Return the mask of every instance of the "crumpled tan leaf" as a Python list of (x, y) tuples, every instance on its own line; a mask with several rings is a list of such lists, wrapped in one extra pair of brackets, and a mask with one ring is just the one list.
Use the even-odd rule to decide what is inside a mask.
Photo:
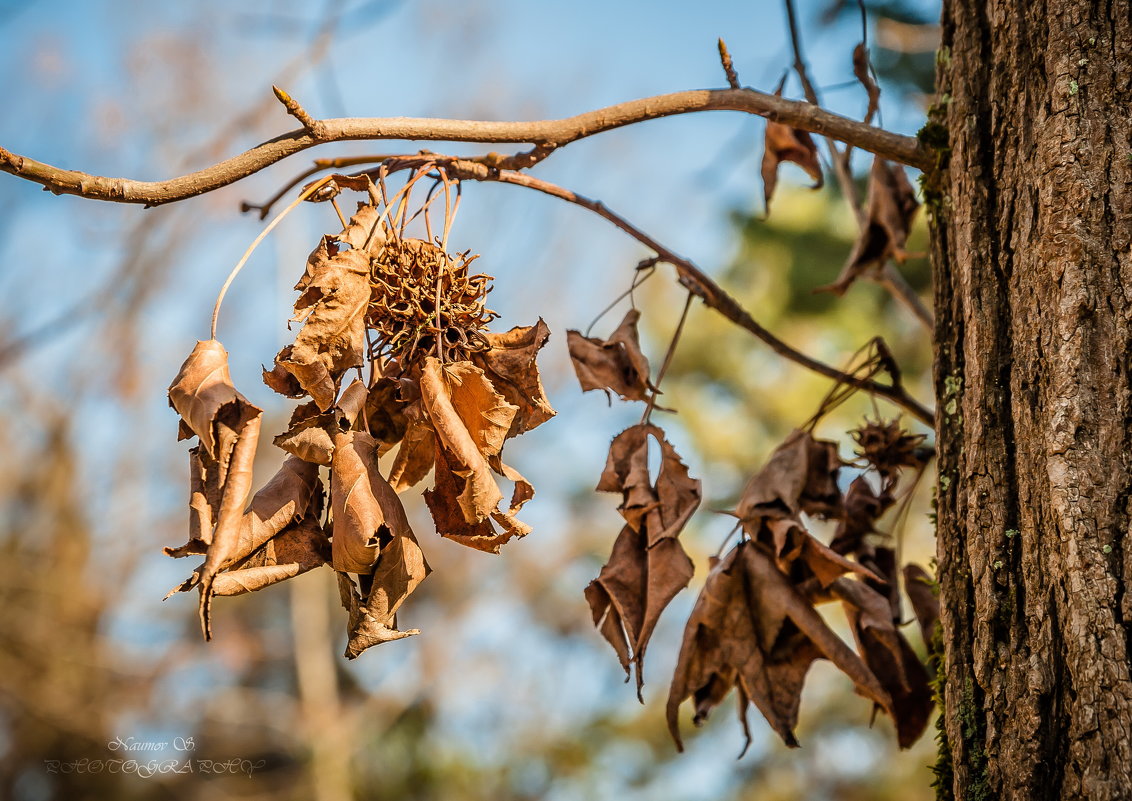
[[(819, 189), (823, 186), (824, 180), (816, 146), (809, 132), (767, 119), (766, 123), (761, 171), (764, 187), (764, 199), (768, 215), (770, 202), (777, 184), (778, 166), (784, 162), (791, 162), (800, 166), (814, 181), (812, 189)], [(781, 89), (775, 94), (781, 97)]]
[(338, 572), (371, 573), (382, 549), (398, 537), (414, 538), (400, 499), (379, 472), (377, 458), (377, 447), (372, 437), (362, 431), (340, 432), (335, 438), (334, 458), (331, 468), (331, 512), (333, 520), (332, 563)]
[(312, 402), (301, 405), (294, 410), (287, 431), (275, 437), (273, 441), (276, 446), (301, 459), (323, 466), (331, 466), (335, 436), (339, 433), (350, 430), (354, 422), (365, 406), (368, 392), (365, 383), (356, 379), (343, 391), (342, 396), (330, 410), (320, 413), (316, 404)]
[(349, 613), (348, 626), (349, 641), (344, 655), (351, 660), (373, 645), (417, 634), (419, 630), (398, 631), (396, 617), (400, 607), (431, 571), (415, 538), (410, 533), (395, 537), (382, 548), (372, 575), (359, 577), (370, 586), (364, 600), (349, 575), (342, 572), (337, 573), (342, 603)]
[[(496, 553), (503, 542), (530, 532), (530, 528), (516, 519), (515, 515), (533, 495), (534, 489), (523, 476), (502, 462), (501, 451), (517, 409), (496, 392), (484, 372), (469, 361), (442, 365), (436, 358), (428, 357), (420, 377), (421, 402), (435, 435), (435, 484), (424, 495), (440, 534), (478, 549)], [(515, 483), (509, 509), (499, 509), (503, 494), (492, 471)], [(491, 521), (503, 527), (498, 534)]]
[(556, 414), (545, 394), (536, 362), (537, 354), (551, 336), (546, 323), (540, 318), (534, 326), (516, 327), (505, 333), (485, 333), (490, 349), (473, 354), (472, 362), (482, 369), (496, 391), (517, 410), (506, 436), (513, 437), (531, 430), (545, 422)]
[(233, 596), (255, 591), (294, 577), (327, 563), (330, 557), (330, 543), (317, 517), (306, 517), (296, 524), (288, 527), (277, 536), (269, 540), (235, 567), (217, 575), (213, 584), (213, 594), (220, 596)]
[(576, 373), (583, 391), (598, 389), (616, 392), (622, 399), (647, 401), (652, 387), (649, 381), (649, 365), (640, 348), (637, 325), (641, 313), (635, 308), (629, 310), (618, 327), (608, 340), (586, 337), (576, 330), (567, 330), (567, 346)]
[(734, 686), (739, 689), (741, 718), (745, 721), (746, 703), (753, 702), (788, 746), (798, 745), (794, 734), (804, 677), (814, 659), (826, 657), (853, 681), (857, 692), (889, 710), (892, 700), (865, 663), (830, 629), (810, 602), (777, 567), (772, 556), (756, 543), (744, 540), (715, 565), (688, 621), (667, 705), (668, 725), (679, 750), (683, 749), (678, 722), (679, 707), (686, 698), (693, 698), (698, 725)]
[(325, 237), (308, 260), (307, 271), (295, 287), (301, 293), (295, 304), (295, 320), (304, 322), (292, 345), (286, 346), (276, 357), (273, 370), (264, 372), (264, 382), (274, 390), (290, 397), (309, 394), (322, 412), (329, 410), (338, 394), (339, 380), (346, 370), (363, 364), (366, 343), (365, 339), (366, 319), (370, 298), (370, 262), (385, 243), (385, 231), (375, 227), (379, 215), (373, 206), (362, 206), (346, 228), (335, 238)]
[(868, 107), (863, 120), (866, 124), (871, 123), (879, 107), (880, 89), (871, 75), (868, 48), (863, 40), (855, 46), (852, 56), (852, 62), (854, 75), (865, 89), (868, 97)]
[(197, 434), (200, 444), (191, 458), (190, 517), (190, 541), (174, 553), (198, 552), (200, 546), (206, 546), (205, 562), (190, 580), (192, 586), (199, 586), (201, 595), (199, 615), (206, 640), (211, 638), (210, 613), (213, 581), (237, 546), (245, 504), (251, 489), (253, 463), (262, 419), (262, 411), (248, 402), (233, 386), (228, 368), (227, 352), (217, 340), (199, 341), (168, 390), (170, 403), (181, 416), (181, 439)]
[(867, 201), (867, 224), (861, 232), (838, 278), (831, 284), (819, 288), (814, 291), (831, 291), (841, 296), (858, 279), (880, 269), (890, 258), (902, 264), (907, 256), (905, 246), (912, 222), (919, 207), (914, 190), (906, 175), (902, 166), (892, 164), (876, 156), (870, 174)]
[[(619, 511), (627, 522), (615, 542), (609, 560), (585, 591), (595, 624), (613, 647), (626, 673), (635, 664), (639, 696), (643, 686), (643, 660), (648, 643), (659, 617), (670, 601), (692, 579), (694, 567), (677, 538), (701, 501), (701, 481), (689, 477), (688, 469), (658, 426), (641, 423), (623, 431), (612, 441), (607, 464), (596, 489), (623, 495)], [(661, 462), (654, 485), (649, 473), (648, 449), (650, 435), (660, 444)]]

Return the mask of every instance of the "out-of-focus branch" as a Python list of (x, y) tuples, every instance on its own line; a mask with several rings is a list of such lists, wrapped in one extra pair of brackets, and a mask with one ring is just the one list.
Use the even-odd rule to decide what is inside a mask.
[[(407, 118), (347, 118), (316, 120), (303, 110), (304, 129), (284, 134), (210, 167), (178, 178), (154, 182), (99, 176), (57, 167), (0, 149), (0, 170), (40, 184), (56, 194), (72, 194), (91, 199), (156, 206), (203, 194), (235, 182), (312, 146), (337, 141), (390, 139), (495, 143), (531, 143), (537, 147), (516, 164), (513, 157), (499, 156), (500, 168), (528, 167), (570, 142), (620, 127), (652, 119), (695, 112), (732, 110), (755, 114), (847, 143), (891, 160), (922, 169), (930, 169), (933, 160), (914, 137), (896, 134), (831, 112), (810, 103), (789, 100), (747, 88), (713, 90), (691, 90), (630, 101), (563, 119), (526, 122)], [(291, 114), (303, 109), (284, 92), (290, 103), (286, 107)]]

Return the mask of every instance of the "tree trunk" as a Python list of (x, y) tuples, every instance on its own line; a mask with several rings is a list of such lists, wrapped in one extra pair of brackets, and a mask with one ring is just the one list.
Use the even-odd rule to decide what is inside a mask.
[(940, 796), (962, 799), (1132, 799), (1132, 592), (1132, 540), (1124, 541), (1132, 521), (1132, 12), (1129, 0), (945, 0), (938, 78), (940, 100), (923, 138), (938, 148), (943, 169), (925, 189), (933, 209), (939, 464), (938, 545), (944, 642), (944, 731)]

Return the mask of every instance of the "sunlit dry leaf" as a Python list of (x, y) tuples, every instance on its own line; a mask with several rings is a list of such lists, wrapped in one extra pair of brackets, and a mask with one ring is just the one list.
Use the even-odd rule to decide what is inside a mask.
[[(701, 481), (689, 477), (688, 469), (659, 427), (649, 424), (637, 424), (620, 433), (611, 444), (607, 462), (596, 489), (601, 491), (622, 493), (623, 501), (619, 511), (632, 528), (641, 529), (643, 517), (648, 517), (649, 546), (664, 537), (677, 537), (701, 501)], [(661, 460), (655, 487), (651, 483), (648, 461), (648, 442), (650, 435), (660, 444)]]
[(638, 309), (630, 309), (618, 327), (608, 340), (586, 337), (576, 330), (567, 331), (567, 345), (572, 362), (583, 391), (598, 389), (615, 391), (622, 399), (647, 401), (650, 389), (648, 363), (640, 348), (637, 325), (640, 315)]
[(209, 545), (205, 560), (199, 571), (197, 581), (200, 591), (199, 615), (206, 641), (211, 638), (210, 612), (213, 580), (237, 547), (242, 524), (243, 512), (252, 484), (252, 470), (262, 417), (260, 413), (246, 422), (240, 430), (233, 452), (221, 499), (212, 541)]
[[(180, 440), (197, 434), (207, 454), (221, 464), (221, 474), (226, 474), (229, 450), (235, 443), (235, 435), (247, 421), (261, 414), (261, 410), (251, 404), (235, 388), (230, 377), (227, 352), (217, 340), (199, 341), (183, 365), (168, 392), (170, 404), (182, 418)], [(224, 440), (228, 441), (229, 449), (221, 447)], [(223, 485), (225, 479), (221, 478), (218, 484)]]
[(301, 459), (323, 466), (330, 466), (332, 460), (335, 436), (339, 433), (349, 430), (366, 403), (367, 389), (364, 382), (355, 379), (345, 391), (333, 408), (321, 414), (314, 402), (303, 404), (294, 411), (287, 431), (275, 437), (273, 442), (276, 446)]
[(754, 703), (789, 746), (798, 745), (794, 735), (802, 685), (810, 664), (819, 656), (832, 660), (853, 682), (858, 693), (889, 709), (892, 701), (865, 663), (829, 628), (808, 599), (795, 588), (760, 545), (746, 540), (738, 545), (714, 567), (687, 624), (667, 707), (668, 724), (679, 749), (683, 750), (678, 727), (678, 708), (685, 698), (694, 698), (697, 722), (701, 722), (732, 686), (738, 685), (744, 698)]
[(240, 566), (219, 574), (213, 582), (213, 595), (230, 596), (253, 592), (299, 575), (326, 563), (330, 555), (330, 544), (317, 518), (307, 517), (297, 525), (288, 528), (248, 557)]
[(395, 627), (395, 616), (405, 600), (427, 576), (431, 570), (418, 544), (411, 534), (395, 537), (387, 547), (383, 548), (372, 576), (372, 583), (365, 605), (367, 612), (376, 620), (390, 627)]
[[(459, 475), (458, 465), (450, 462), (445, 450), (438, 446), (435, 452), (436, 465), (434, 486), (424, 492), (424, 498), (432, 515), (437, 531), (441, 536), (475, 549), (491, 553), (498, 553), (501, 545), (516, 537), (522, 537), (530, 532), (531, 528), (514, 517), (514, 511), (506, 512), (496, 509), (489, 513), (489, 517), (477, 522), (468, 522), (462, 510), (461, 499), (466, 491), (466, 480)], [(517, 481), (516, 494), (521, 489)], [(512, 509), (518, 511), (513, 501)]]
[(822, 188), (824, 181), (816, 145), (809, 132), (767, 119), (766, 123), (761, 171), (764, 187), (764, 197), (768, 215), (770, 202), (777, 184), (777, 176), (779, 165), (784, 162), (792, 162), (800, 166), (814, 181), (813, 189)]
[[(425, 496), (440, 534), (479, 549), (497, 552), (499, 545), (514, 536), (524, 536), (531, 529), (513, 517), (525, 501), (533, 496), (533, 488), (521, 475), (501, 462), (500, 453), (517, 409), (494, 390), (483, 371), (468, 361), (445, 365), (429, 356), (422, 371), (420, 385), (423, 405), (437, 437), (435, 485)], [(503, 496), (491, 470), (515, 482), (515, 490), (509, 510), (498, 509)], [(498, 535), (490, 521), (498, 523), (504, 530)]]
[(858, 279), (882, 267), (890, 259), (903, 263), (906, 257), (905, 246), (912, 222), (918, 208), (914, 190), (907, 178), (902, 165), (893, 165), (877, 156), (870, 173), (867, 203), (867, 224), (862, 231), (836, 281), (815, 291), (831, 291), (841, 296)]
[(404, 638), (421, 633), (415, 629), (403, 631), (397, 630), (391, 621), (387, 622), (379, 620), (371, 614), (364, 604), (352, 579), (347, 573), (338, 572), (337, 577), (342, 605), (348, 612), (347, 630), (349, 639), (344, 655), (349, 659), (354, 659), (371, 646)]
[(537, 354), (549, 338), (549, 329), (541, 318), (534, 326), (516, 327), (505, 333), (486, 333), (486, 338), (492, 347), (488, 350), (473, 354), (472, 361), (484, 371), (495, 390), (518, 409), (506, 436), (513, 437), (531, 430), (548, 420), (556, 414), (545, 395), (536, 361)]
[(859, 581), (840, 579), (830, 587), (842, 600), (863, 659), (891, 699), (891, 706), (878, 702), (892, 717), (896, 726), (900, 748), (908, 748), (924, 733), (934, 705), (926, 670), (895, 624), (890, 603), (884, 596)]
[(290, 526), (304, 518), (318, 518), (323, 508), (323, 485), (319, 477), (318, 466), (293, 456), (288, 456), (271, 480), (254, 495), (243, 519), (238, 541), (226, 565), (245, 558)]
[(336, 239), (325, 238), (308, 261), (307, 271), (296, 286), (301, 293), (295, 304), (296, 319), (304, 322), (292, 345), (287, 346), (277, 355), (273, 369), (263, 375), (267, 385), (287, 396), (295, 396), (295, 382), (313, 399), (322, 412), (330, 408), (338, 394), (338, 382), (346, 370), (363, 364), (365, 345), (365, 321), (370, 299), (370, 259), (385, 240), (384, 231), (372, 228), (377, 216), (371, 207), (363, 207)]
[(397, 537), (412, 537), (412, 531), (399, 498), (379, 472), (375, 441), (365, 432), (349, 431), (336, 435), (333, 462), (331, 468), (331, 511), (333, 519), (332, 560), (335, 570), (341, 572), (370, 573), (383, 547)]

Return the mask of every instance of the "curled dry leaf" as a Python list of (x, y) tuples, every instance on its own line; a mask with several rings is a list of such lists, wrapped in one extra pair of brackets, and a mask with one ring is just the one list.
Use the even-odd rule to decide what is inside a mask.
[(868, 106), (864, 119), (864, 123), (871, 123), (879, 107), (880, 89), (871, 75), (869, 54), (866, 43), (862, 41), (854, 49), (852, 56), (853, 73), (865, 89), (868, 97)]
[(214, 579), (213, 595), (230, 596), (253, 592), (296, 576), (327, 563), (330, 557), (330, 543), (317, 517), (307, 517), (295, 525), (289, 527), (248, 556), (239, 566), (221, 573)]
[[(478, 549), (496, 553), (503, 542), (529, 533), (530, 528), (515, 518), (522, 505), (533, 496), (533, 487), (518, 473), (501, 461), (501, 451), (517, 410), (496, 392), (483, 371), (469, 361), (443, 365), (436, 358), (428, 357), (420, 378), (421, 401), (435, 435), (435, 485), (424, 495), (440, 534)], [(516, 484), (510, 506), (506, 511), (499, 509), (503, 496), (492, 470)], [(497, 533), (491, 521), (500, 524), (502, 531)]]
[(895, 503), (895, 499), (887, 488), (878, 495), (865, 476), (861, 475), (853, 480), (845, 496), (843, 514), (840, 519), (830, 547), (840, 554), (860, 554), (868, 551), (866, 537), (875, 532), (876, 521)]
[(337, 577), (342, 605), (348, 614), (347, 630), (348, 640), (344, 656), (349, 659), (354, 659), (371, 646), (404, 638), (421, 633), (416, 629), (403, 631), (397, 630), (393, 622), (380, 620), (369, 612), (362, 599), (352, 578), (346, 573), (338, 572)]
[(908, 748), (923, 734), (934, 706), (926, 669), (896, 626), (889, 600), (862, 582), (840, 578), (830, 589), (841, 599), (863, 659), (891, 698), (891, 705), (880, 704), (894, 719), (900, 748)]
[(211, 638), (210, 609), (213, 579), (237, 547), (244, 507), (251, 488), (253, 463), (263, 412), (248, 402), (233, 386), (228, 368), (227, 352), (216, 339), (198, 342), (169, 389), (169, 402), (181, 416), (181, 439), (196, 434), (201, 443), (191, 455), (190, 518), (190, 541), (180, 549), (172, 549), (175, 555), (198, 551), (204, 546), (206, 560), (190, 580), (190, 586), (199, 586), (201, 591), (200, 612), (201, 623), (206, 639)]
[(906, 257), (905, 246), (912, 223), (919, 205), (915, 198), (915, 193), (901, 165), (893, 165), (877, 156), (870, 173), (867, 203), (867, 222), (853, 248), (847, 261), (835, 282), (814, 291), (831, 291), (841, 296), (858, 279), (882, 267), (890, 259), (903, 263)]
[(739, 689), (741, 717), (745, 720), (746, 704), (752, 701), (788, 746), (798, 745), (794, 733), (804, 678), (814, 658), (827, 658), (853, 681), (857, 693), (889, 709), (892, 700), (865, 663), (827, 625), (810, 602), (777, 567), (772, 556), (756, 543), (744, 540), (715, 565), (687, 623), (667, 706), (668, 725), (679, 750), (683, 749), (678, 722), (679, 707), (686, 698), (693, 698), (698, 725), (734, 686)]
[(307, 270), (296, 286), (301, 293), (295, 304), (295, 319), (304, 322), (293, 344), (286, 347), (277, 355), (273, 369), (264, 373), (265, 384), (278, 392), (291, 397), (309, 394), (322, 412), (329, 410), (338, 394), (338, 383), (345, 370), (364, 364), (366, 317), (370, 301), (371, 259), (385, 243), (385, 232), (376, 226), (378, 215), (374, 206), (363, 206), (337, 238), (325, 237), (308, 261)]
[[(701, 482), (690, 478), (686, 467), (659, 427), (641, 423), (626, 430), (614, 439), (597, 490), (622, 493), (621, 515), (627, 520), (613, 547), (609, 560), (585, 592), (596, 625), (613, 647), (626, 673), (634, 663), (639, 696), (643, 685), (643, 661), (648, 642), (662, 612), (675, 595), (688, 584), (693, 574), (693, 564), (676, 539), (701, 501)], [(655, 486), (651, 482), (648, 461), (648, 443), (650, 435), (660, 443), (661, 461)]]
[(333, 519), (332, 560), (334, 568), (340, 572), (371, 573), (382, 549), (399, 537), (414, 538), (400, 499), (378, 471), (375, 441), (365, 432), (351, 431), (337, 434), (331, 473), (331, 511)]
[(531, 430), (545, 422), (556, 414), (545, 394), (536, 362), (537, 354), (548, 340), (550, 333), (546, 323), (540, 318), (534, 326), (516, 327), (505, 333), (485, 333), (490, 349), (472, 354), (472, 362), (482, 369), (496, 391), (518, 409), (506, 436), (513, 437)]
[(649, 381), (649, 364), (641, 351), (637, 329), (640, 312), (636, 309), (630, 309), (608, 340), (586, 337), (576, 330), (567, 331), (567, 346), (576, 373), (583, 391), (598, 389), (616, 392), (622, 399), (647, 401), (652, 387)]
[(795, 429), (773, 453), (765, 466), (748, 481), (741, 495), (735, 514), (746, 525), (755, 525), (759, 520), (796, 516), (801, 512), (822, 517), (836, 516), (841, 510), (841, 494), (836, 482), (841, 462), (836, 441), (817, 440), (808, 432)]
[(303, 460), (324, 466), (330, 466), (333, 454), (335, 435), (349, 430), (367, 402), (367, 387), (361, 380), (356, 380), (349, 385), (333, 408), (326, 412), (319, 412), (317, 405), (313, 402), (300, 405), (293, 413), (287, 431), (275, 437), (273, 441), (276, 446)]
[[(824, 182), (816, 145), (809, 132), (767, 119), (766, 123), (761, 173), (764, 185), (764, 197), (768, 215), (770, 202), (777, 184), (778, 166), (784, 162), (792, 162), (800, 166), (814, 181), (813, 189), (820, 189)], [(781, 95), (781, 89), (775, 95)]]

